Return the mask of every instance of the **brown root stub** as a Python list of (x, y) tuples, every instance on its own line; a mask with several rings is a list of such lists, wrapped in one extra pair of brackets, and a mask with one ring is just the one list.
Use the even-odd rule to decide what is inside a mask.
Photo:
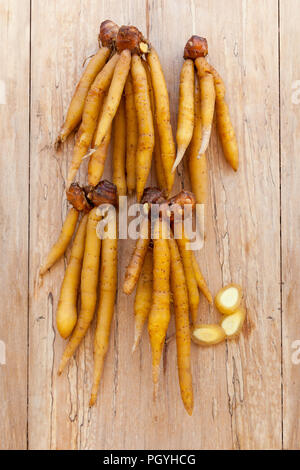
[(187, 42), (185, 47), (184, 50), (184, 59), (191, 59), (193, 60), (199, 57), (205, 57), (208, 53), (208, 46), (206, 38), (198, 37), (200, 36), (193, 35)]
[(182, 207), (187, 204), (192, 204), (193, 208), (195, 207), (196, 201), (194, 194), (192, 192), (184, 190), (183, 190), (176, 195), (168, 200), (168, 203), (171, 207), (171, 205), (176, 204), (180, 205)]
[(117, 52), (121, 53), (122, 51), (126, 49), (130, 50), (132, 54), (139, 54), (144, 53), (148, 51), (148, 46), (147, 42), (143, 37), (142, 33), (134, 26), (120, 26), (116, 40), (116, 46)]
[(102, 204), (111, 204), (116, 207), (118, 203), (117, 194), (117, 189), (115, 185), (107, 180), (104, 180), (100, 182), (99, 181), (98, 185), (91, 189), (88, 194), (88, 197), (96, 207)]
[(196, 202), (194, 194), (188, 191), (183, 190), (176, 195), (168, 200), (168, 206), (170, 214), (170, 218), (172, 222), (180, 221), (184, 212), (184, 206), (188, 205), (192, 205), (192, 209), (193, 211), (196, 203)]
[(76, 210), (85, 212), (86, 213), (90, 211), (92, 207), (87, 198), (84, 189), (80, 187), (81, 186), (77, 183), (72, 183), (66, 193), (68, 202), (70, 202)]
[(106, 20), (101, 23), (100, 28), (100, 32), (98, 38), (102, 45), (103, 46), (112, 48), (115, 44), (119, 29), (119, 26), (114, 22), (110, 20)]
[(147, 187), (149, 188), (145, 188), (141, 202), (141, 204), (147, 204), (145, 203), (152, 204), (160, 204), (166, 201), (165, 200), (163, 193), (159, 188), (155, 187)]

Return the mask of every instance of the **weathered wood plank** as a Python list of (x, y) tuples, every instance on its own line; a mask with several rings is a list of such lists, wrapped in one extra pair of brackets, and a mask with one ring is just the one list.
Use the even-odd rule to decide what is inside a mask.
[[(117, 347), (109, 353), (100, 393), (99, 408), (89, 412), (88, 405), (91, 384), (93, 337), (93, 328), (88, 334), (77, 356), (77, 360), (72, 362), (68, 373), (57, 379), (56, 371), (65, 343), (56, 332), (55, 321), (55, 312), (64, 270), (64, 261), (59, 262), (45, 278), (42, 288), (37, 288), (36, 284), (39, 265), (59, 231), (66, 212), (66, 207), (64, 182), (73, 147), (73, 138), (57, 155), (52, 146), (78, 79), (82, 71), (82, 62), (97, 49), (97, 39), (100, 22), (110, 17), (121, 24), (130, 22), (132, 17), (137, 25), (145, 31), (145, 9), (143, 3), (113, 1), (106, 5), (88, 1), (58, 2), (35, 0), (32, 5), (32, 40), (33, 44), (32, 67), (32, 136), (31, 211), (32, 215), (31, 232), (31, 272), (30, 322), (29, 441), (30, 448), (93, 448), (109, 446), (115, 433), (115, 424), (112, 418), (116, 406), (118, 354)], [(123, 251), (128, 249), (124, 241), (119, 251), (119, 258), (125, 260)], [(85, 181), (86, 165), (80, 172), (81, 181)], [(112, 178), (109, 164), (104, 176)], [(117, 341), (112, 334), (111, 346)], [(126, 314), (125, 304), (121, 311)], [(118, 322), (116, 314), (115, 329)], [(47, 17), (46, 22), (40, 20)]]
[[(85, 0), (69, 2), (33, 0), (32, 7), (32, 123), (30, 316), (29, 447), (34, 448), (178, 449), (183, 448), (279, 448), (281, 443), (280, 322), (280, 276), (279, 203), (277, 1), (252, 2), (235, 0), (227, 1), (220, 16), (220, 0), (175, 2), (170, 0), (141, 2), (113, 0), (105, 5)], [(210, 45), (210, 59), (224, 77), (228, 90), (227, 94), (241, 149), (241, 165), (238, 174), (234, 174), (224, 161), (218, 140), (214, 135), (209, 151), (210, 171), (210, 199), (206, 213), (207, 238), (199, 259), (214, 294), (224, 283), (231, 281), (239, 282), (244, 286), (248, 318), (244, 332), (239, 341), (206, 350), (193, 348), (193, 366), (195, 393), (195, 410), (192, 419), (186, 415), (181, 402), (177, 378), (175, 343), (171, 341), (166, 349), (158, 403), (153, 406), (150, 366), (150, 348), (146, 332), (139, 352), (131, 356), (133, 333), (132, 298), (128, 299), (120, 292), (125, 269), (133, 242), (121, 241), (119, 247), (119, 287), (114, 327), (97, 406), (88, 411), (88, 401), (91, 385), (93, 328), (88, 334), (78, 354), (63, 377), (57, 379), (56, 370), (64, 343), (56, 333), (55, 311), (64, 269), (63, 260), (46, 277), (42, 288), (36, 288), (38, 265), (58, 233), (65, 214), (64, 180), (73, 145), (72, 138), (59, 155), (51, 147), (81, 70), (81, 62), (96, 48), (96, 38), (100, 21), (108, 16), (120, 23), (132, 23), (148, 33), (162, 60), (170, 93), (172, 117), (175, 130), (179, 75), (184, 44), (193, 32), (207, 37)], [(204, 321), (215, 321), (219, 316), (202, 301), (200, 318)], [(181, 169), (175, 188), (188, 184), (188, 179)], [(266, 15), (269, 19), (268, 29), (264, 28)]]
[(300, 271), (299, 256), (300, 250), (299, 227), (299, 220), (300, 214), (298, 201), (299, 197), (300, 165), (298, 155), (300, 150), (299, 137), (300, 113), (300, 68), (296, 45), (299, 41), (299, 3), (295, 1), (280, 0), (280, 59), (281, 135), (281, 165), (282, 217), (282, 335), (283, 357), (283, 448), (288, 449), (300, 449), (300, 429), (299, 420), (300, 406), (299, 399), (300, 377), (300, 327), (298, 294), (300, 286)]
[(0, 449), (26, 449), (27, 443), (26, 435), (27, 421), (27, 329), (28, 307), (28, 193), (29, 171), (29, 100), (30, 4), (29, 0), (24, 1), (21, 12), (18, 0), (4, 0), (0, 6), (0, 33), (1, 43), (0, 60), (2, 65), (0, 75), (0, 123), (1, 156), (0, 163), (1, 236), (0, 245), (1, 287), (0, 342), (0, 394), (1, 398), (0, 421)]
[[(214, 294), (225, 283), (232, 281), (241, 283), (244, 289), (248, 318), (244, 333), (238, 341), (207, 350), (194, 350), (194, 377), (196, 392), (196, 405), (193, 418), (185, 422), (184, 417), (179, 420), (183, 424), (184, 436), (175, 435), (167, 440), (169, 444), (205, 448), (281, 448), (280, 333), (280, 275), (278, 114), (277, 2), (227, 2), (223, 10), (219, 1), (190, 1), (175, 10), (173, 2), (152, 2), (154, 28), (161, 44), (160, 52), (169, 68), (170, 88), (173, 104), (177, 97), (177, 87), (183, 44), (193, 32), (208, 38), (210, 60), (222, 75), (227, 86), (227, 96), (240, 147), (241, 164), (238, 173), (234, 174), (224, 160), (215, 131), (209, 152), (210, 180), (210, 199), (206, 216), (206, 242), (199, 258)], [(211, 322), (220, 318), (216, 312), (209, 311), (204, 300), (200, 311), (202, 320)], [(262, 27), (267, 16), (269, 27), (266, 33)], [(162, 27), (164, 21), (173, 26)], [(172, 410), (168, 416), (172, 422)], [(265, 225), (260, 228), (261, 219)]]

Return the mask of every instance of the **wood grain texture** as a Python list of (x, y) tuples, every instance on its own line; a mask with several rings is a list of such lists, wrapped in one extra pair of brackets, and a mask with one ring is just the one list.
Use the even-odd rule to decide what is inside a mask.
[(0, 374), (0, 394), (1, 398), (0, 417), (0, 449), (25, 449), (27, 444), (27, 328), (28, 306), (28, 199), (29, 177), (29, 100), (30, 4), (29, 0), (23, 2), (22, 15), (19, 14), (19, 0), (3, 0), (0, 6), (0, 35), (2, 47), (0, 53), (1, 66), (0, 79), (0, 130), (1, 148), (0, 171), (0, 202), (1, 232), (0, 245), (1, 291), (0, 339), (1, 343)]
[[(292, 343), (300, 337), (296, 294), (299, 289), (298, 193), (299, 165), (296, 158), (299, 105), (292, 102), (293, 83), (300, 79), (296, 48), (298, 32), (297, 0), (167, 0), (112, 0), (108, 2), (93, 0), (28, 0), (20, 13), (17, 0), (5, 0), (0, 5), (1, 38), (7, 46), (0, 53), (5, 67), (0, 76), (5, 83), (7, 104), (0, 104), (2, 150), (4, 156), (1, 160), (2, 219), (1, 256), (4, 315), (0, 315), (0, 339), (7, 344), (7, 366), (0, 365), (0, 395), (4, 398), (0, 413), (0, 448), (61, 449), (268, 449), (299, 448), (299, 366), (292, 363)], [(57, 376), (57, 367), (65, 344), (56, 331), (55, 314), (67, 257), (56, 264), (40, 286), (38, 280), (38, 268), (59, 233), (66, 214), (65, 181), (74, 143), (73, 135), (57, 154), (53, 146), (85, 59), (96, 50), (99, 23), (108, 17), (121, 24), (134, 24), (147, 35), (160, 55), (170, 95), (173, 131), (175, 135), (179, 80), (184, 44), (193, 33), (208, 37), (209, 59), (222, 76), (227, 88), (227, 98), (240, 149), (240, 168), (236, 175), (224, 160), (215, 125), (208, 153), (209, 171), (209, 197), (205, 215), (206, 235), (204, 248), (196, 255), (214, 295), (227, 282), (238, 282), (243, 286), (248, 317), (241, 338), (208, 349), (192, 348), (195, 407), (192, 418), (186, 414), (181, 401), (177, 375), (175, 341), (171, 339), (165, 347), (158, 402), (152, 402), (151, 355), (147, 331), (137, 352), (132, 356), (134, 295), (128, 298), (121, 291), (124, 273), (134, 242), (129, 240), (119, 240), (119, 275), (117, 300), (110, 345), (96, 407), (89, 411), (88, 404), (92, 381), (94, 324), (62, 377)], [(199, 312), (202, 322), (215, 322), (220, 315), (202, 297)], [(178, 168), (174, 193), (183, 187), (190, 188), (184, 161)], [(79, 171), (80, 182), (86, 182), (87, 160)], [(108, 160), (104, 176), (111, 180), (111, 164)], [(174, 331), (173, 318), (167, 336), (171, 338)], [(18, 55), (10, 52), (19, 46), (21, 38), (22, 44)], [(29, 83), (30, 46), (31, 50), (31, 87)], [(29, 301), (29, 328), (27, 337), (28, 297)], [(152, 172), (148, 183), (156, 182)], [(27, 381), (27, 346), (29, 352)], [(29, 110), (31, 116), (29, 141)], [(7, 183), (14, 189), (7, 191)], [(283, 322), (281, 326), (281, 300)]]
[[(226, 11), (219, 15), (220, 2), (191, 2), (195, 12), (194, 32), (199, 32), (209, 40), (209, 59), (223, 77), (227, 90), (226, 94), (240, 149), (240, 165), (237, 175), (233, 172), (224, 159), (215, 128), (208, 154), (210, 173), (210, 199), (206, 215), (206, 241), (199, 258), (214, 294), (229, 281), (242, 284), (245, 295), (244, 300), (248, 314), (244, 333), (237, 342), (229, 342), (216, 348), (205, 351), (196, 362), (199, 376), (199, 388), (196, 394), (201, 404), (206, 404), (201, 408), (202, 422), (209, 423), (209, 432), (206, 425), (201, 447), (210, 448), (218, 441), (218, 447), (241, 449), (281, 448), (280, 335), (280, 236), (279, 204), (278, 103), (278, 67), (277, 44), (277, 15), (276, 2), (263, 2), (233, 1), (226, 4)], [(201, 320), (206, 321), (218, 320), (219, 314), (208, 310), (204, 301)], [(268, 31), (263, 33), (263, 24), (268, 11)], [(213, 367), (213, 380), (207, 371)], [(228, 430), (224, 434), (224, 423)], [(272, 276), (265, 274), (270, 270)]]
[(300, 449), (300, 427), (299, 420), (300, 406), (299, 399), (300, 377), (300, 326), (298, 294), (300, 286), (300, 267), (299, 258), (300, 248), (299, 227), (300, 213), (298, 201), (299, 197), (300, 165), (298, 156), (300, 149), (299, 139), (300, 121), (300, 66), (295, 47), (300, 38), (299, 25), (299, 17), (296, 13), (299, 9), (299, 3), (296, 1), (280, 0), (280, 66), (281, 128), (281, 148), (282, 228), (282, 325), (283, 369), (283, 448), (288, 449)]

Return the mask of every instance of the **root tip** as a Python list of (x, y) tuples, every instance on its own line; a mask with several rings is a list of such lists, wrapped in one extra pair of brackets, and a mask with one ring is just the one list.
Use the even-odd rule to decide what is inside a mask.
[(94, 406), (96, 402), (96, 397), (97, 399), (96, 395), (92, 394), (89, 402), (89, 406), (90, 408)]
[(176, 157), (172, 168), (171, 172), (174, 173), (177, 167), (180, 163), (184, 156), (186, 148), (182, 149), (183, 148), (179, 149), (178, 149)]
[(59, 150), (63, 142), (61, 135), (59, 135), (56, 139), (54, 143), (54, 148), (57, 152)]

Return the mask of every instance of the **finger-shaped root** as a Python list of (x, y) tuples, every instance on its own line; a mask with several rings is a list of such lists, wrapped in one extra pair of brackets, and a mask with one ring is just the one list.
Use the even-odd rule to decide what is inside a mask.
[(92, 141), (95, 130), (97, 125), (97, 121), (104, 97), (105, 92), (108, 88), (111, 82), (116, 65), (119, 59), (119, 56), (115, 54), (107, 63), (98, 75), (92, 85), (88, 93), (85, 103), (81, 125), (77, 136), (70, 168), (68, 173), (67, 184), (67, 188), (73, 182), (82, 160), (84, 156), (85, 156)]
[(123, 292), (128, 295), (132, 293), (139, 278), (148, 248), (150, 240), (150, 226), (149, 221), (147, 216), (143, 220), (141, 225), (140, 236), (136, 243), (136, 245), (129, 264), (126, 270), (124, 283), (123, 288)]
[(125, 102), (122, 96), (113, 124), (113, 175), (112, 179), (117, 188), (118, 196), (122, 196), (126, 195), (127, 191), (126, 178), (125, 168), (126, 146), (126, 129), (125, 106)]
[(174, 171), (182, 159), (191, 140), (193, 135), (194, 123), (194, 62), (190, 59), (186, 59), (182, 67), (180, 76), (179, 97), (179, 101), (178, 120), (176, 137), (177, 145), (177, 155), (172, 170)]
[(137, 116), (139, 134), (136, 157), (136, 187), (137, 201), (141, 200), (151, 167), (152, 155), (154, 147), (154, 131), (153, 120), (147, 75), (141, 59), (136, 53), (132, 58), (132, 63), (131, 70), (133, 83), (135, 104)]
[(75, 230), (79, 215), (79, 212), (75, 208), (71, 208), (68, 213), (62, 228), (61, 232), (57, 241), (53, 246), (50, 251), (44, 263), (40, 269), (40, 276), (42, 276), (54, 265), (56, 261), (62, 257), (66, 250), (70, 242), (72, 237)]
[(100, 256), (101, 242), (97, 235), (96, 230), (100, 217), (97, 213), (97, 208), (93, 208), (90, 212), (88, 216), (83, 262), (81, 276), (81, 307), (77, 323), (63, 354), (59, 367), (58, 374), (60, 375), (75, 352), (85, 335), (93, 319), (97, 296), (98, 276)]
[(153, 293), (151, 310), (149, 315), (148, 328), (150, 339), (152, 354), (152, 376), (154, 387), (154, 398), (156, 398), (158, 387), (161, 357), (165, 339), (170, 319), (170, 285), (169, 281), (170, 271), (170, 252), (168, 242), (163, 236), (163, 222), (158, 219), (155, 224), (154, 232), (153, 249)]
[(130, 69), (131, 59), (131, 54), (129, 50), (126, 49), (122, 51), (116, 64), (111, 82), (108, 92), (106, 100), (103, 107), (103, 111), (98, 126), (97, 134), (95, 138), (95, 147), (97, 147), (101, 144), (107, 133), (119, 106), (125, 85), (128, 74)]
[(72, 247), (70, 257), (61, 288), (56, 315), (56, 321), (58, 330), (62, 338), (67, 338), (72, 333), (77, 321), (77, 296), (80, 283), (80, 277), (85, 244), (86, 230), (88, 216), (86, 214), (80, 222)]
[(134, 352), (139, 344), (142, 334), (144, 326), (149, 314), (151, 308), (152, 300), (152, 293), (153, 271), (153, 257), (152, 250), (148, 249), (144, 262), (142, 270), (137, 285), (134, 307), (135, 318), (134, 341), (132, 352)]

